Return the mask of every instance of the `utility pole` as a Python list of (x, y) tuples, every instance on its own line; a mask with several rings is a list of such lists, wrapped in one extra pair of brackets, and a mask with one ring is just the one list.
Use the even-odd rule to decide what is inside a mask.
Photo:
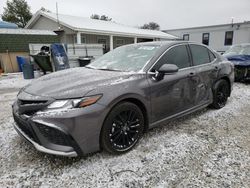
[(58, 30), (61, 30), (60, 22), (59, 22), (58, 9), (58, 2), (56, 2), (56, 12), (57, 18)]

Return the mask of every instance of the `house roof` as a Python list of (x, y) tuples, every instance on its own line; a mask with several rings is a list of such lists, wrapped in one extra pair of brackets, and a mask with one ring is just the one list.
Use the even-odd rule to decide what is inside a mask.
[(57, 34), (52, 31), (45, 30), (41, 30), (25, 29), (10, 29), (0, 28), (0, 34), (8, 34), (23, 35), (55, 35)]
[(0, 28), (8, 28), (17, 29), (18, 27), (16, 24), (4, 21), (0, 21)]
[(172, 31), (187, 30), (200, 29), (207, 28), (211, 28), (222, 27), (236, 25), (243, 25), (250, 24), (250, 21), (246, 21), (242, 22), (230, 23), (225, 24), (213, 25), (204, 26), (190, 27), (182, 28), (172, 29), (162, 30), (165, 32)]
[[(83, 32), (98, 33), (111, 35), (126, 36), (140, 37), (151, 38), (172, 39), (176, 39), (178, 38), (174, 36), (160, 31), (141, 29), (140, 29), (133, 27), (127, 26), (110, 21), (95, 20), (95, 19), (81, 17), (68, 15), (59, 14), (58, 17), (60, 25), (67, 27), (75, 31)], [(32, 18), (28, 23), (25, 28), (32, 28), (32, 26), (39, 18), (41, 16), (47, 17), (47, 18), (57, 22), (57, 16), (55, 13), (39, 10)]]

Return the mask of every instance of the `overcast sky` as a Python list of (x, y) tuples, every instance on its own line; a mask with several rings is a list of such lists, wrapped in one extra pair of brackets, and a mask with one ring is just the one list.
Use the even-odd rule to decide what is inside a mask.
[[(39, 9), (43, 7), (52, 11), (55, 12), (56, 8), (56, 2), (58, 2), (59, 8), (59, 13), (87, 17), (94, 13), (107, 15), (117, 22), (127, 25), (136, 26), (140, 26), (151, 21), (157, 22), (161, 27), (161, 29), (167, 29), (188, 27), (209, 25), (229, 23), (231, 22), (231, 18), (234, 17), (235, 22), (250, 20), (250, 0), (38, 0), (26, 0), (30, 6), (33, 14)], [(2, 14), (4, 5), (6, 6), (6, 0), (0, 0), (0, 14)]]

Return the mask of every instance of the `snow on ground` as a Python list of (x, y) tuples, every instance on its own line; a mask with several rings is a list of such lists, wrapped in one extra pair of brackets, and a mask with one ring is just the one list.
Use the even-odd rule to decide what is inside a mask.
[(23, 87), (29, 83), (31, 82), (31, 80), (27, 80), (23, 79), (23, 75), (21, 73), (17, 73), (15, 74), (11, 74), (5, 75), (1, 77), (0, 78), (0, 88), (3, 89), (1, 88), (19, 89)]
[(82, 158), (65, 158), (48, 155), (38, 152), (31, 146), (22, 140), (13, 128), (13, 120), (11, 112), (11, 105), (16, 96), (19, 88), (30, 82), (22, 79), (21, 75), (12, 75), (0, 78), (0, 179), (0, 187), (118, 187), (249, 187), (250, 181), (250, 85), (236, 83), (233, 92), (226, 106), (220, 110), (205, 109), (172, 122), (165, 126), (156, 128), (146, 133), (135, 149), (126, 154), (118, 156), (111, 155), (105, 152), (101, 152)]

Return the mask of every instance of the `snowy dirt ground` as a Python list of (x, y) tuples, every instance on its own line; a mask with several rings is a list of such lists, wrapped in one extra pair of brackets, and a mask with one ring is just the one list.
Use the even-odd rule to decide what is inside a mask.
[(0, 78), (0, 187), (250, 187), (250, 85), (235, 83), (232, 95), (227, 104), (222, 110), (212, 110), (208, 108), (172, 122), (165, 126), (156, 128), (146, 133), (135, 149), (128, 153), (120, 156), (114, 156), (104, 152), (100, 152), (83, 158), (65, 158), (48, 155), (37, 152), (34, 148), (23, 141), (13, 128), (13, 120), (11, 112), (11, 106), (19, 89), (30, 82), (22, 79), (21, 75), (11, 75)]

